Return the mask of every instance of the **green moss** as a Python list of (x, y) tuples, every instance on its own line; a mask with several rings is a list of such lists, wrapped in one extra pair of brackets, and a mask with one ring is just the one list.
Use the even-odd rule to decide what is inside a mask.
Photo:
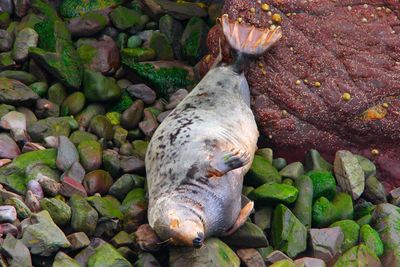
[(257, 188), (249, 193), (248, 197), (255, 201), (259, 201), (265, 203), (277, 203), (281, 202), (287, 204), (293, 203), (297, 199), (298, 193), (298, 189), (290, 185), (285, 184), (271, 183), (267, 183)]
[(312, 211), (312, 221), (314, 226), (319, 227), (325, 227), (334, 222), (338, 219), (339, 214), (337, 209), (328, 199), (324, 197), (320, 197), (320, 198), (316, 200), (313, 206)]
[(306, 174), (306, 175), (310, 177), (313, 183), (314, 195), (314, 199), (320, 198), (322, 196), (326, 197), (327, 199), (332, 200), (334, 197), (336, 193), (336, 182), (331, 172), (327, 171), (311, 171)]
[(81, 60), (84, 64), (89, 64), (96, 55), (97, 53), (97, 49), (89, 45), (81, 45), (77, 50), (77, 52)]
[(122, 4), (123, 0), (68, 0), (63, 0), (59, 8), (60, 14), (65, 18), (72, 18), (83, 14), (92, 11), (100, 10), (105, 9), (109, 7), (113, 7)]
[(264, 157), (259, 155), (255, 155), (250, 169), (246, 176), (245, 181), (247, 185), (255, 186), (259, 186), (266, 183), (271, 182), (273, 182), (280, 183), (282, 178), (277, 169), (273, 167), (271, 163), (265, 158)]
[(351, 220), (341, 220), (330, 225), (330, 227), (340, 227), (344, 235), (344, 241), (341, 247), (342, 251), (345, 251), (356, 245), (358, 243), (360, 226), (355, 222)]
[(366, 224), (361, 227), (360, 232), (360, 236), (361, 242), (365, 243), (369, 249), (370, 248), (377, 256), (381, 256), (383, 254), (384, 248), (382, 241), (379, 235), (370, 225)]
[(138, 47), (134, 48), (125, 48), (121, 50), (121, 57), (123, 62), (131, 63), (131, 64), (136, 62), (153, 60), (154, 59), (156, 55), (155, 51), (151, 48), (145, 48)]
[(121, 96), (119, 100), (116, 103), (111, 106), (110, 111), (113, 112), (117, 112), (121, 113), (131, 106), (133, 104), (133, 100), (132, 98), (127, 91), (123, 91)]

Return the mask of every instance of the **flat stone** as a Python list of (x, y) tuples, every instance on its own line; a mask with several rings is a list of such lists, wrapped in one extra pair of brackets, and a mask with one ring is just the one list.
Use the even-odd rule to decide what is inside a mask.
[(121, 159), (121, 168), (124, 173), (140, 173), (144, 171), (145, 165), (144, 161), (138, 158), (138, 157), (133, 156), (125, 157), (127, 156), (122, 156)]
[(5, 200), (4, 204), (13, 206), (14, 207), (15, 207), (17, 213), (17, 217), (21, 220), (25, 219), (31, 216), (31, 214), (32, 214), (30, 210), (22, 200), (14, 197), (13, 197)]
[(17, 144), (16, 143), (9, 135), (5, 134), (0, 134), (0, 147), (2, 148), (0, 151), (0, 158), (5, 158), (12, 159), (18, 156), (21, 152)]
[(110, 241), (110, 242), (114, 247), (118, 248), (124, 246), (128, 246), (132, 245), (134, 241), (127, 232), (123, 231), (121, 231), (115, 235)]
[(299, 177), (304, 174), (304, 167), (302, 163), (300, 162), (294, 162), (289, 164), (281, 170), (280, 171), (281, 176), (289, 178), (296, 180)]
[(104, 244), (95, 249), (97, 251), (91, 256), (90, 257), (88, 262), (88, 266), (95, 267), (110, 267), (114, 266), (125, 267), (130, 267), (134, 266), (120, 254), (112, 245), (108, 244)]
[(298, 189), (293, 186), (285, 184), (273, 183), (267, 183), (257, 188), (250, 192), (248, 196), (250, 199), (260, 203), (269, 203), (269, 202), (289, 204), (294, 202), (297, 198), (298, 194)]
[(133, 84), (128, 87), (127, 90), (131, 96), (141, 100), (147, 105), (153, 104), (156, 99), (156, 94), (151, 88), (144, 84)]
[(109, 173), (103, 170), (96, 170), (86, 174), (84, 179), (83, 181), (83, 185), (88, 195), (93, 195), (96, 193), (102, 194), (106, 194), (113, 183), (113, 179)]
[[(348, 250), (342, 255), (339, 258), (336, 262), (334, 266), (337, 267), (360, 266), (366, 266), (377, 267), (386, 266), (381, 264), (381, 262), (377, 256), (375, 255), (373, 251), (369, 249), (366, 245), (362, 244), (360, 244), (360, 245), (352, 247), (352, 248)], [(394, 265), (387, 265), (390, 266), (396, 266)]]
[(85, 169), (83, 167), (80, 163), (79, 161), (75, 161), (68, 170), (61, 175), (60, 179), (63, 180), (65, 176), (66, 177), (69, 177), (73, 179), (79, 183), (83, 183), (82, 182), (86, 173)]
[(385, 189), (383, 185), (378, 179), (377, 177), (372, 175), (367, 178), (366, 177), (365, 186), (364, 197), (368, 200), (375, 204), (378, 204), (387, 202), (386, 193)]
[(22, 83), (16, 80), (0, 77), (0, 102), (6, 104), (16, 104), (20, 105), (26, 103), (31, 103), (37, 100), (40, 97), (35, 93), (29, 87)]
[(360, 232), (360, 241), (364, 243), (370, 249), (379, 257), (383, 254), (384, 250), (384, 247), (379, 235), (370, 225), (366, 224), (361, 227)]
[(78, 149), (80, 158), (80, 162), (86, 171), (93, 171), (100, 168), (100, 167), (102, 163), (102, 149), (101, 144), (97, 141), (91, 140), (87, 140), (89, 141), (83, 141), (79, 144)]
[(310, 235), (312, 253), (313, 257), (321, 259), (326, 262), (329, 262), (333, 259), (338, 255), (339, 255), (341, 251), (341, 247), (344, 240), (344, 236), (342, 230), (338, 227), (334, 227), (332, 228), (314, 229), (310, 229), (309, 233)]
[(108, 23), (108, 16), (104, 15), (100, 13), (96, 13), (87, 13), (83, 15), (69, 20), (67, 25), (68, 29), (73, 37), (91, 36), (101, 31)]
[(359, 237), (359, 232), (360, 228), (358, 224), (355, 222), (351, 220), (342, 220), (336, 222), (330, 225), (332, 226), (329, 227), (340, 227), (344, 235), (344, 240), (342, 244), (341, 249), (343, 251), (345, 251), (354, 246), (357, 244)]

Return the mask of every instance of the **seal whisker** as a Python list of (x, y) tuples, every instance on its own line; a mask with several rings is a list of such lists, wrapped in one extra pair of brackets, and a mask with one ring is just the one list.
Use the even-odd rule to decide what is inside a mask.
[(164, 246), (169, 245), (172, 240), (172, 238), (169, 238), (165, 240), (158, 243), (157, 244), (157, 245)]

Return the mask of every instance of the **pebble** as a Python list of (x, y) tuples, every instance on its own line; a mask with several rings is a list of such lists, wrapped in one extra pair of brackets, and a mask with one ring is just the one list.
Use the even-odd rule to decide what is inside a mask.
[(0, 221), (1, 223), (8, 222), (12, 223), (13, 222), (17, 219), (17, 215), (15, 207), (8, 205), (3, 205), (1, 206), (0, 207)]

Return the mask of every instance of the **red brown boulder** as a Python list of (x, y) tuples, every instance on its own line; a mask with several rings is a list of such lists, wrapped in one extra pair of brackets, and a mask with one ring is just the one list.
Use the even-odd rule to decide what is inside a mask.
[[(245, 22), (260, 27), (268, 27), (277, 20), (277, 13), (282, 19), (280, 23), (283, 30), (283, 37), (276, 46), (248, 68), (246, 75), (253, 97), (253, 109), (258, 121), (260, 132), (269, 138), (270, 143), (276, 150), (277, 156), (282, 156), (290, 160), (301, 160), (309, 149), (315, 148), (332, 161), (336, 150), (347, 149), (365, 156), (374, 161), (387, 188), (400, 187), (400, 2), (388, 0), (353, 0), (333, 1), (329, 0), (313, 1), (283, 0), (261, 1), (269, 6), (270, 10), (263, 10), (262, 5), (253, 0), (226, 0), (223, 12), (233, 19), (241, 18)], [(217, 25), (209, 32), (208, 43), (211, 55), (206, 56), (201, 63), (199, 70), (204, 73), (214, 60), (218, 52), (218, 39), (221, 38), (225, 59), (229, 60), (226, 43)]]

